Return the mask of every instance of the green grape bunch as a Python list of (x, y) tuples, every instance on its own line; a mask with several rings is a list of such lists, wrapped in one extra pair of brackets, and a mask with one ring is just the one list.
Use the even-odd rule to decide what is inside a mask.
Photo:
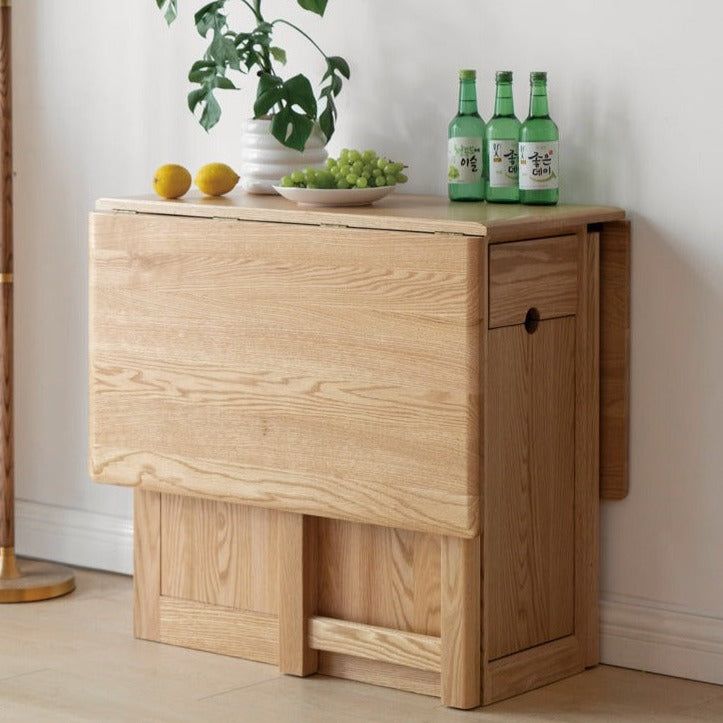
[(318, 189), (360, 189), (393, 186), (407, 182), (408, 178), (404, 173), (406, 166), (402, 163), (392, 161), (372, 150), (358, 151), (359, 150), (342, 149), (338, 159), (328, 158), (325, 168), (307, 168), (302, 171), (295, 171), (281, 178), (281, 187), (290, 187)]

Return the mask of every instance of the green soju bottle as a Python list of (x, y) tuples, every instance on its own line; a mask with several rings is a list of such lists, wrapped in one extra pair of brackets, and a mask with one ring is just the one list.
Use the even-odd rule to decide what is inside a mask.
[(485, 124), (478, 114), (476, 88), (476, 70), (461, 70), (459, 76), (460, 80), (459, 93), (459, 112), (449, 125), (448, 138), (448, 188), (449, 198), (454, 201), (480, 201), (484, 199), (483, 148)]
[(519, 177), (520, 201), (525, 204), (555, 205), (559, 198), (559, 134), (557, 126), (549, 117), (547, 92), (547, 74), (543, 72), (533, 72), (530, 76), (531, 88), (529, 116), (521, 126), (519, 150), (520, 173)]
[(514, 114), (514, 104), (512, 92), (512, 71), (499, 71), (496, 75), (496, 92), (494, 114), (486, 126), (485, 135), (486, 186), (485, 193), (487, 202), (514, 203), (519, 201), (518, 175), (518, 145), (520, 133), (520, 122)]

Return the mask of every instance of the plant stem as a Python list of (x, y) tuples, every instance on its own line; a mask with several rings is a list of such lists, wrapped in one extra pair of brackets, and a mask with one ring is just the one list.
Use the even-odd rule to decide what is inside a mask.
[(247, 1), (249, 0), (241, 0), (241, 2), (249, 8), (254, 14), (257, 20), (257, 21), (261, 22), (262, 19), (255, 8)]
[[(242, 0), (254, 13), (259, 24), (265, 22), (261, 12), (261, 0), (254, 0), (254, 6), (252, 7), (246, 0)], [(264, 47), (262, 50), (262, 55), (266, 72), (273, 76), (274, 74), (270, 54), (268, 48)]]
[[(320, 53), (326, 60), (328, 57), (318, 44), (306, 33), (298, 27), (292, 23), (283, 19), (278, 19), (271, 22), (272, 27), (278, 23), (282, 23), (294, 29), (308, 40)], [(256, 1), (260, 3), (260, 0)]]

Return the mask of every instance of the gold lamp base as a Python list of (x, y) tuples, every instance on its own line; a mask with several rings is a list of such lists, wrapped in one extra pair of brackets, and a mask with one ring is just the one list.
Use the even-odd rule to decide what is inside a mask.
[(71, 569), (55, 564), (37, 561), (23, 561), (22, 570), (18, 568), (13, 547), (0, 548), (0, 603), (8, 603), (31, 602), (45, 600), (61, 596), (71, 592), (75, 589), (74, 573)]

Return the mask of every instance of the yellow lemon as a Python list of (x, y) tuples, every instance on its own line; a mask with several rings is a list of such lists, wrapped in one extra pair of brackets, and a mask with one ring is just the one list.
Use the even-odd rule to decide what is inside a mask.
[(220, 163), (211, 163), (202, 167), (196, 175), (195, 182), (199, 189), (205, 194), (209, 196), (221, 196), (231, 191), (238, 184), (239, 176), (228, 165)]
[(167, 199), (175, 199), (185, 195), (191, 186), (192, 180), (190, 172), (182, 166), (174, 164), (166, 164), (156, 170), (153, 181), (153, 186), (156, 193), (160, 196)]

